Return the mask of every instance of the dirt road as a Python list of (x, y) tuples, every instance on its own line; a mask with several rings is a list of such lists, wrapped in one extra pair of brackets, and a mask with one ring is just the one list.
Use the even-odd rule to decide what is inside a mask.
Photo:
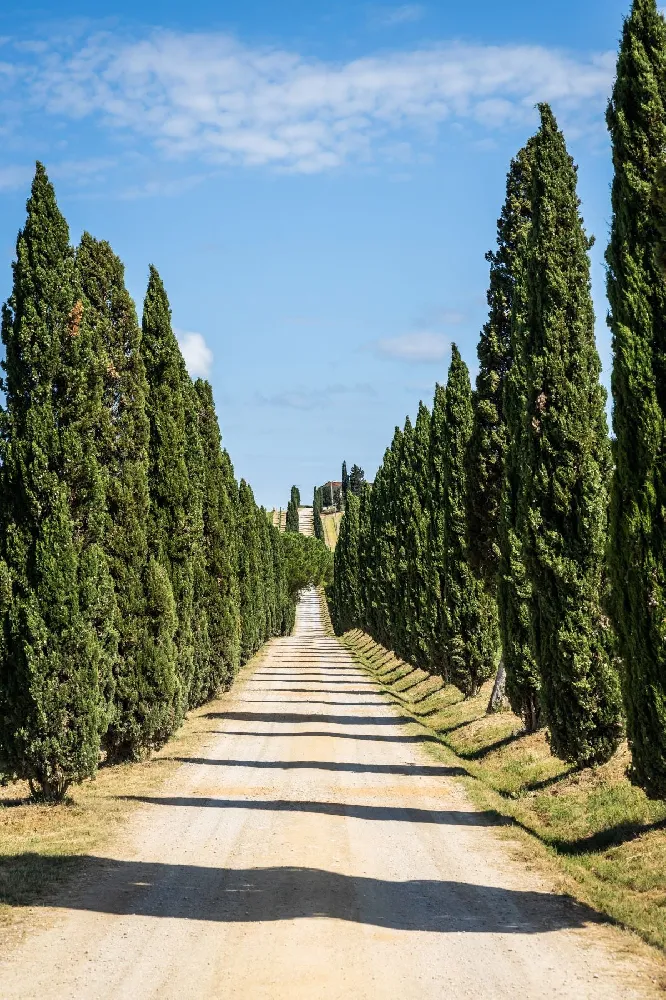
[(586, 911), (551, 893), (516, 861), (493, 829), (492, 817), (472, 809), (449, 768), (434, 763), (347, 653), (321, 630), (317, 597), (309, 593), (301, 603), (295, 636), (274, 642), (266, 658), (219, 716), (218, 731), (199, 759), (186, 759), (168, 786), (142, 806), (109, 856), (88, 859), (83, 877), (47, 912), (47, 927), (32, 933), (0, 963), (0, 996), (5, 1000), (82, 1000), (208, 1000), (212, 998), (259, 1000), (331, 1000), (335, 998), (521, 998), (605, 998), (645, 997), (645, 982), (627, 980), (627, 962), (612, 954), (613, 938), (591, 925)]

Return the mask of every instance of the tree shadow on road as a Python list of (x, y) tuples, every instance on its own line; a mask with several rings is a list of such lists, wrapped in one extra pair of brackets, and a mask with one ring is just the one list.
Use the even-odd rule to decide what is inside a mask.
[(308, 761), (292, 760), (288, 761), (244, 760), (223, 760), (208, 758), (174, 757), (174, 760), (188, 764), (221, 766), (222, 767), (240, 767), (281, 770), (319, 770), (360, 774), (381, 774), (411, 777), (455, 777), (468, 776), (464, 768), (454, 766), (382, 764), (326, 761)]
[(226, 711), (206, 713), (205, 718), (214, 719), (253, 722), (269, 724), (274, 723), (289, 723), (294, 724), (310, 722), (343, 725), (402, 726), (406, 724), (404, 720), (394, 716), (369, 717), (348, 715), (326, 715), (319, 713), (304, 713), (270, 712), (264, 713), (254, 712)]
[[(127, 916), (247, 923), (324, 917), (397, 930), (442, 933), (476, 933), (534, 934), (580, 927), (600, 919), (597, 913), (560, 895), (433, 879), (393, 881), (301, 867), (279, 867), (232, 869), (88, 857), (59, 859), (32, 854), (5, 860), (41, 868), (45, 883), (50, 880), (52, 866), (74, 863), (80, 876), (53, 901), (59, 908)], [(48, 902), (36, 897), (31, 903)]]

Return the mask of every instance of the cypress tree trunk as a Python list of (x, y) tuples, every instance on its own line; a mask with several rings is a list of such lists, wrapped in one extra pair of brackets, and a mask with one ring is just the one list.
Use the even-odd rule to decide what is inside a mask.
[(491, 258), (491, 296), (494, 306), (490, 322), (503, 325), (499, 338), (504, 345), (508, 340), (509, 362), (504, 366), (503, 405), (506, 433), (498, 532), (499, 553), (497, 594), (502, 654), (506, 672), (506, 693), (513, 711), (522, 718), (527, 732), (535, 732), (542, 723), (540, 693), (541, 681), (534, 654), (531, 622), (533, 601), (531, 584), (525, 565), (524, 550), (523, 497), (525, 474), (523, 459), (526, 430), (526, 361), (524, 340), (525, 332), (527, 245), (531, 221), (531, 166), (533, 153), (531, 141), (513, 160), (507, 179), (507, 196), (498, 227), (498, 250)]
[(472, 427), (472, 395), (467, 366), (463, 362), (457, 347), (453, 345), (445, 399), (445, 430), (441, 460), (444, 486), (443, 522), (444, 534), (444, 575), (440, 585), (444, 613), (446, 676), (468, 697), (477, 693), (482, 684), (494, 671), (495, 641), (496, 635), (492, 603), (482, 584), (472, 571), (468, 557), (466, 510), (467, 485), (466, 480), (467, 456)]
[(107, 520), (103, 543), (115, 587), (117, 607), (114, 624), (120, 638), (115, 670), (114, 714), (104, 740), (109, 760), (139, 759), (149, 749), (162, 745), (174, 730), (177, 690), (175, 658), (171, 661), (166, 653), (173, 650), (170, 611), (155, 618), (151, 606), (169, 604), (169, 597), (155, 596), (170, 585), (156, 579), (154, 569), (148, 570), (147, 524), (149, 511), (148, 476), (149, 423), (146, 411), (147, 384), (140, 349), (141, 335), (133, 303), (125, 287), (123, 266), (106, 242), (98, 241), (84, 234), (76, 256), (84, 299), (84, 308), (92, 329), (95, 354), (103, 375), (104, 396), (97, 434), (97, 458), (105, 473)]
[(150, 497), (149, 552), (166, 571), (173, 591), (178, 625), (175, 639), (177, 652), (177, 674), (179, 685), (177, 725), (188, 704), (195, 666), (193, 624), (194, 574), (190, 557), (191, 519), (191, 493), (186, 456), (187, 436), (184, 390), (183, 361), (171, 324), (171, 312), (164, 286), (156, 269), (151, 265), (142, 321), (142, 349), (148, 385), (147, 407), (150, 423), (148, 483)]
[(540, 105), (541, 127), (534, 141), (532, 173), (532, 211), (527, 278), (528, 306), (525, 341), (528, 404), (524, 456), (527, 478), (522, 500), (526, 529), (526, 557), (534, 595), (533, 624), (537, 660), (542, 680), (542, 695), (554, 754), (582, 766), (608, 761), (621, 737), (619, 682), (609, 658), (607, 628), (600, 606), (608, 516), (608, 482), (612, 465), (605, 416), (605, 394), (599, 382), (600, 364), (594, 340), (594, 318), (590, 292), (588, 242), (583, 229), (576, 189), (576, 170), (548, 105)]
[(632, 755), (631, 779), (653, 797), (666, 798), (666, 642), (662, 623), (666, 614), (666, 527), (662, 513), (666, 507), (666, 478), (664, 468), (666, 393), (666, 289), (659, 265), (660, 224), (663, 209), (654, 206), (654, 186), (666, 146), (666, 25), (655, 0), (634, 0), (630, 17), (625, 22), (615, 84), (607, 118), (612, 141), (614, 168), (611, 238), (607, 252), (610, 323), (613, 336), (613, 424), (616, 440), (611, 516), (610, 565), (613, 591), (612, 608), (624, 664), (623, 687), (628, 737)]
[(95, 454), (95, 430), (100, 417), (101, 386), (66, 223), (58, 209), (53, 189), (42, 166), (38, 164), (28, 205), (26, 226), (18, 235), (12, 296), (3, 310), (2, 337), (6, 348), (0, 505), (2, 521), (2, 658), (0, 662), (0, 755), (2, 772), (28, 780), (34, 796), (47, 801), (61, 801), (71, 784), (93, 775), (98, 765), (101, 735), (108, 723), (115, 645), (113, 596), (107, 564), (99, 544), (105, 522), (104, 485)]

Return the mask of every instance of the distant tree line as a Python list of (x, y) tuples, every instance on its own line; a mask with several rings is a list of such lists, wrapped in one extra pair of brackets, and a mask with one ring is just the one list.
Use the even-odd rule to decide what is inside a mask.
[(4, 406), (0, 415), (0, 777), (27, 780), (36, 799), (61, 801), (70, 785), (94, 774), (103, 752), (109, 761), (136, 760), (162, 745), (179, 726), (185, 713), (229, 686), (237, 670), (269, 637), (291, 632), (298, 589), (323, 574), (312, 559), (305, 567), (300, 560), (303, 550), (285, 543), (243, 479), (237, 484), (229, 456), (223, 448), (210, 384), (190, 380), (172, 328), (169, 302), (159, 272), (151, 267), (141, 324), (125, 286), (123, 265), (108, 244), (85, 233), (75, 250), (44, 168), (38, 163), (25, 220), (17, 239), (12, 293), (2, 312)]
[(421, 404), (416, 422), (397, 430), (372, 487), (349, 497), (336, 551), (331, 610), (338, 633), (357, 626), (410, 661), (474, 694), (502, 657), (509, 702), (530, 731), (546, 724), (553, 753), (580, 766), (608, 761), (626, 730), (632, 757), (631, 778), (652, 797), (666, 798), (666, 247), (666, 23), (654, 0), (636, 0), (624, 25), (615, 84), (607, 115), (614, 161), (611, 234), (606, 256), (613, 350), (613, 443), (609, 439), (590, 291), (589, 241), (580, 215), (576, 170), (549, 105), (540, 105), (541, 127), (511, 163), (495, 249), (490, 255), (489, 314), (478, 347), (479, 373), (473, 394), (466, 367), (454, 345), (446, 387), (438, 385), (431, 413)]

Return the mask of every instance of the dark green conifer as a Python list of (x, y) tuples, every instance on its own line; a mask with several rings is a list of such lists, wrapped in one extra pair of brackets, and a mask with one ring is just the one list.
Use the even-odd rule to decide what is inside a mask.
[(333, 623), (338, 634), (342, 634), (351, 629), (363, 626), (359, 587), (359, 498), (348, 492), (345, 512), (340, 525), (340, 531), (334, 556), (333, 611)]
[(610, 567), (613, 592), (613, 613), (624, 663), (623, 682), (628, 737), (632, 755), (632, 779), (654, 797), (666, 798), (666, 636), (663, 625), (666, 614), (666, 474), (663, 457), (666, 445), (666, 288), (659, 264), (663, 256), (663, 207), (654, 203), (655, 185), (666, 148), (666, 26), (656, 0), (634, 0), (630, 16), (625, 21), (614, 89), (606, 116), (612, 140), (614, 169), (611, 234), (607, 255), (611, 329), (613, 336), (614, 363), (612, 379), (615, 464), (611, 511)]
[(590, 291), (589, 243), (583, 228), (576, 188), (576, 170), (549, 106), (540, 105), (541, 127), (534, 141), (531, 190), (532, 211), (527, 272), (527, 310), (525, 335), (527, 426), (523, 456), (526, 479), (522, 499), (526, 532), (526, 562), (533, 589), (534, 647), (542, 681), (541, 695), (550, 731), (551, 748), (556, 755), (582, 766), (607, 761), (616, 749), (621, 735), (619, 682), (609, 658), (607, 627), (601, 608), (608, 515), (608, 486), (611, 464), (605, 413), (605, 393), (599, 382), (600, 364), (594, 340), (594, 317)]
[(205, 697), (212, 697), (219, 689), (228, 687), (237, 671), (240, 661), (240, 638), (241, 634), (238, 579), (236, 570), (237, 550), (235, 497), (237, 490), (228, 458), (221, 448), (221, 437), (210, 384), (200, 379), (194, 383), (198, 399), (198, 424), (204, 459), (203, 526), (205, 565), (205, 588), (202, 600), (206, 610), (210, 655), (205, 692)]
[(527, 245), (531, 220), (531, 164), (533, 153), (533, 139), (513, 160), (508, 174), (506, 199), (498, 225), (498, 248), (491, 261), (491, 291), (496, 309), (491, 314), (490, 323), (497, 326), (504, 320), (497, 339), (504, 345), (508, 336), (509, 363), (504, 365), (502, 412), (506, 423), (498, 532), (499, 561), (497, 583), (498, 608), (503, 661), (506, 673), (506, 693), (513, 711), (522, 718), (528, 732), (536, 732), (542, 721), (540, 694), (541, 681), (533, 650), (532, 621), (532, 589), (525, 565), (522, 497), (525, 483), (524, 446), (526, 432), (526, 374), (525, 339)]
[(180, 686), (179, 699), (179, 715), (187, 708), (195, 666), (195, 656), (193, 627), (194, 575), (190, 552), (191, 524), (191, 491), (186, 454), (187, 438), (186, 403), (184, 397), (184, 366), (182, 356), (171, 325), (171, 311), (163, 283), (155, 267), (151, 266), (142, 320), (142, 350), (148, 386), (147, 407), (150, 423), (148, 480), (150, 501), (149, 536), (150, 554), (166, 569), (173, 590), (178, 624), (176, 636), (177, 660), (177, 673)]
[(167, 657), (173, 646), (170, 612), (155, 615), (155, 602), (161, 608), (170, 601), (161, 591), (169, 587), (148, 564), (147, 520), (149, 511), (148, 474), (149, 423), (146, 411), (147, 384), (140, 348), (141, 334), (133, 303), (124, 285), (124, 267), (106, 242), (97, 241), (85, 233), (77, 253), (77, 266), (82, 286), (84, 310), (92, 330), (94, 352), (103, 381), (103, 403), (96, 437), (98, 462), (104, 472), (107, 520), (102, 541), (115, 587), (117, 607), (114, 624), (119, 637), (113, 717), (104, 741), (110, 760), (138, 759), (149, 749), (161, 745), (173, 731), (177, 711), (175, 661)]
[(286, 531), (293, 532), (299, 532), (300, 528), (299, 510), (300, 502), (300, 492), (296, 486), (292, 486), (290, 499), (287, 507), (286, 522)]
[(349, 489), (349, 476), (347, 470), (346, 460), (343, 460), (341, 478), (341, 503), (343, 507), (346, 504), (347, 496)]
[(260, 527), (253, 492), (245, 480), (241, 479), (239, 490), (238, 515), (238, 570), (241, 624), (241, 663), (247, 662), (261, 646), (265, 636), (266, 614), (262, 576), (262, 565)]
[(314, 491), (313, 502), (313, 520), (314, 536), (324, 542), (324, 532), (321, 514), (323, 504), (321, 487), (316, 487)]
[(439, 584), (444, 613), (445, 676), (467, 696), (473, 696), (495, 669), (495, 628), (492, 602), (481, 582), (472, 571), (468, 557), (466, 508), (467, 488), (466, 478), (467, 456), (472, 428), (472, 394), (468, 370), (454, 344), (445, 397), (445, 416), (441, 460), (443, 485), (444, 575)]
[(446, 491), (444, 462), (447, 428), (446, 419), (446, 387), (437, 383), (431, 416), (429, 464), (430, 490), (430, 512), (428, 532), (427, 597), (426, 626), (430, 646), (429, 655), (429, 670), (449, 683), (447, 648), (447, 618), (442, 589), (445, 578), (446, 538), (445, 513)]
[(100, 544), (105, 522), (104, 486), (95, 451), (95, 433), (101, 410), (101, 380), (94, 359), (91, 328), (85, 315), (68, 229), (42, 165), (38, 163), (27, 208), (27, 221), (17, 240), (13, 293), (3, 310), (2, 337), (6, 349), (0, 497), (2, 564), (2, 658), (0, 662), (0, 771), (28, 780), (34, 796), (50, 801), (61, 801), (71, 784), (93, 775), (98, 765), (101, 735), (108, 724), (115, 645), (113, 594), (108, 568)]

